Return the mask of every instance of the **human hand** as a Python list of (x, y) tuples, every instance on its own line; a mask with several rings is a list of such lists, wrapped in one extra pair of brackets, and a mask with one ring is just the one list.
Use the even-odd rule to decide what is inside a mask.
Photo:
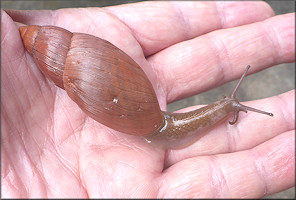
[[(64, 9), (53, 11), (7, 11), (11, 18), (2, 10), (2, 170), (2, 197), (170, 197), (194, 197), (198, 198), (229, 197), (259, 198), (288, 188), (294, 185), (295, 146), (294, 107), (294, 90), (275, 97), (249, 102), (247, 105), (272, 112), (275, 116), (271, 118), (253, 113), (241, 115), (238, 124), (232, 127), (225, 122), (218, 126), (192, 145), (180, 150), (162, 150), (149, 145), (139, 138), (116, 132), (87, 117), (67, 95), (65, 91), (58, 88), (46, 79), (34, 64), (32, 59), (25, 51), (17, 27), (12, 20), (26, 24), (53, 25), (62, 27), (74, 32), (84, 32), (106, 39), (130, 55), (145, 71), (153, 84), (159, 99), (161, 108), (165, 109), (166, 103), (189, 96), (238, 78), (249, 63), (252, 67), (251, 72), (258, 71), (276, 64), (287, 62), (294, 62), (295, 53), (294, 26), (294, 13), (273, 17), (273, 13), (269, 6), (262, 2), (216, 2), (147, 2), (106, 8)], [(194, 106), (183, 110), (193, 110)]]

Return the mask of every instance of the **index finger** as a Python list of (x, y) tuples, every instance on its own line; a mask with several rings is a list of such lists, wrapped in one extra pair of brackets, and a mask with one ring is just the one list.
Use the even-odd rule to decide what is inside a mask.
[(146, 2), (106, 8), (109, 11), (116, 15), (121, 21), (129, 26), (137, 40), (138, 40), (142, 47), (146, 56), (156, 53), (160, 50), (185, 40), (191, 39), (209, 32), (219, 29), (228, 28), (263, 20), (274, 15), (273, 11), (267, 3), (263, 2), (222, 2), (224, 1), (210, 2), (191, 1), (187, 2), (181, 1), (160, 1), (158, 2)]
[[(263, 2), (194, 2), (143, 2), (118, 6), (107, 7), (102, 9), (86, 8), (88, 9), (61, 9), (54, 11), (47, 10), (39, 11), (7, 11), (10, 16), (16, 21), (29, 25), (57, 25), (68, 24), (72, 27), (78, 24), (85, 25), (88, 18), (90, 26), (95, 26), (94, 29), (101, 32), (105, 29), (122, 29), (121, 26), (126, 26), (139, 43), (143, 49), (145, 56), (148, 56), (179, 42), (190, 39), (209, 32), (219, 29), (237, 26), (263, 20), (274, 15), (273, 11), (267, 3)], [(115, 16), (119, 20), (121, 24), (112, 24), (110, 20)]]

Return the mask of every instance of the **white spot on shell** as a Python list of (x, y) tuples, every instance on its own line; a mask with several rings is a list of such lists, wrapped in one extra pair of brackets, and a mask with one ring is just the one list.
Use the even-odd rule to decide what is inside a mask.
[(114, 96), (113, 101), (116, 105), (118, 102), (118, 98), (116, 97), (115, 98)]
[(138, 113), (139, 112), (143, 111), (142, 105), (141, 103), (137, 109)]
[(105, 108), (103, 109), (110, 110), (110, 108), (108, 107), (103, 107)]
[(145, 141), (150, 144), (151, 142), (151, 140), (148, 140), (148, 139), (144, 137)]
[(120, 115), (119, 119), (120, 118), (124, 118), (126, 116), (124, 115)]

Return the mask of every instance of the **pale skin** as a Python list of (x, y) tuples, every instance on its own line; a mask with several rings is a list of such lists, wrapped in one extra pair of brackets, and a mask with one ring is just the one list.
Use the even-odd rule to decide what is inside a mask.
[[(179, 150), (165, 150), (153, 147), (137, 137), (116, 132), (87, 117), (68, 96), (65, 92), (46, 79), (33, 62), (32, 58), (24, 49), (15, 21), (25, 24), (52, 25), (63, 27), (73, 32), (84, 32), (106, 39), (126, 52), (144, 69), (156, 90), (161, 108), (165, 109), (167, 103), (204, 91), (240, 77), (247, 64), (252, 65), (249, 74), (282, 63), (295, 62), (294, 13), (275, 16), (269, 5), (263, 2), (181, 2), (148, 2), (105, 8), (63, 9), (55, 11), (2, 11), (2, 36), (1, 40), (2, 50), (2, 94), (1, 114), (2, 126), (1, 151), (2, 161), (2, 197), (44, 198), (51, 197), (78, 197), (82, 198), (109, 197), (172, 197), (195, 198), (260, 198), (295, 186), (295, 102), (295, 90), (271, 97), (246, 103), (247, 105), (274, 113), (274, 118), (254, 113), (241, 114), (238, 123), (232, 126), (225, 121), (189, 147)], [(184, 109), (186, 111), (196, 108), (197, 106)]]

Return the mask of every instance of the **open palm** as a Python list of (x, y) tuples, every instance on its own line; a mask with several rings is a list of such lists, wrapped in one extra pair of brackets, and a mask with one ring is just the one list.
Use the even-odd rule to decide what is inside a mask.
[[(181, 150), (165, 150), (151, 146), (139, 137), (120, 133), (106, 127), (86, 116), (64, 91), (46, 79), (34, 63), (32, 58), (24, 49), (17, 27), (14, 21), (29, 25), (53, 25), (62, 27), (74, 32), (81, 32), (90, 34), (106, 39), (127, 53), (142, 67), (153, 84), (162, 110), (166, 109), (166, 103), (198, 93), (238, 78), (249, 63), (252, 67), (251, 73), (280, 63), (294, 62), (295, 53), (294, 14), (287, 14), (274, 17), (271, 8), (264, 2), (147, 2), (104, 8), (62, 9), (54, 11), (2, 11), (2, 39), (2, 98), (1, 111), (2, 129), (2, 197), (171, 197), (234, 197), (257, 198), (286, 189), (294, 185), (295, 146), (294, 107), (295, 90), (277, 96), (247, 103), (247, 105), (271, 112), (276, 116), (272, 118), (255, 113), (240, 116), (239, 122), (234, 127), (225, 122), (218, 126), (192, 145)], [(187, 111), (195, 108), (187, 108), (182, 111)]]

